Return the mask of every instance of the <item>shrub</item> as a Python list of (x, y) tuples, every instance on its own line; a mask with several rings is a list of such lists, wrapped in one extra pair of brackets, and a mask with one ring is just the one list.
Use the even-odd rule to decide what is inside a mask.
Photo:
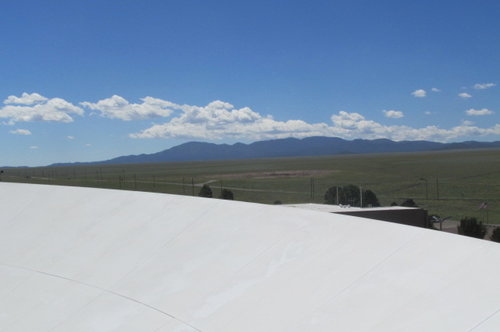
[(465, 217), (460, 220), (460, 224), (458, 227), (458, 233), (462, 235), (478, 238), (483, 239), (486, 233), (486, 227), (474, 217)]
[(500, 242), (500, 227), (495, 227), (490, 237), (490, 240), (496, 242)]
[(405, 200), (401, 205), (401, 206), (406, 207), (418, 207), (418, 206), (413, 199), (409, 198)]
[(209, 185), (205, 184), (204, 184), (200, 190), (198, 196), (203, 197), (209, 197), (209, 198), (213, 197), (213, 194), (211, 189)]
[(220, 196), (220, 198), (229, 200), (233, 200), (234, 199), (234, 195), (232, 191), (227, 189), (222, 189)]

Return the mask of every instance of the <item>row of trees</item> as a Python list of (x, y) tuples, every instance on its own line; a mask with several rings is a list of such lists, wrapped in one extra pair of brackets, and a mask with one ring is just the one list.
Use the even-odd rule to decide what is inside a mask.
[[(208, 184), (204, 184), (201, 188), (198, 194), (198, 196), (212, 198), (213, 196), (213, 192), (209, 185)], [(234, 195), (232, 191), (227, 189), (222, 189), (220, 194), (218, 198), (230, 200), (234, 200)]]
[(330, 187), (325, 193), (324, 198), (326, 204), (336, 204), (356, 206), (371, 207), (376, 207), (381, 206), (378, 199), (374, 192), (368, 189), (363, 191), (360, 187), (350, 184), (352, 185)]
[[(379, 207), (380, 203), (375, 193), (369, 189), (363, 189), (358, 186), (350, 184), (345, 186), (334, 186), (329, 188), (324, 195), (325, 204), (336, 204), (369, 207)], [(411, 207), (419, 207), (412, 198), (408, 198), (401, 203), (400, 206)], [(390, 206), (394, 206), (398, 205), (395, 201)]]
[[(487, 232), (487, 227), (480, 221), (479, 221), (474, 217), (466, 217), (461, 219), (458, 228), (458, 233), (462, 235), (483, 239)], [(492, 234), (490, 236), (490, 240), (496, 242), (500, 242), (500, 227), (496, 226), (493, 230)]]

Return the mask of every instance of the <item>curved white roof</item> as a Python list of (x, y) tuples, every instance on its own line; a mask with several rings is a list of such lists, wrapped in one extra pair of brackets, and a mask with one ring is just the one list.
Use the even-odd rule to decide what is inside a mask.
[(500, 244), (434, 231), (348, 216), (276, 206), (191, 197), (139, 192), (39, 185), (0, 183), (0, 331), (201, 331), (205, 332), (264, 331), (498, 331), (500, 324), (500, 264)]

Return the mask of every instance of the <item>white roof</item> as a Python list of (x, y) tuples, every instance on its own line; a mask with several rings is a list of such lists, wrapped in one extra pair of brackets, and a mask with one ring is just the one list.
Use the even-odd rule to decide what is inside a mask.
[(413, 207), (396, 206), (374, 207), (362, 207), (364, 208), (354, 206), (346, 205), (333, 205), (327, 204), (305, 203), (299, 204), (288, 204), (283, 206), (305, 209), (309, 210), (326, 212), (333, 213), (351, 212), (368, 211), (377, 211), (400, 210), (409, 210), (420, 209)]
[(0, 331), (201, 331), (205, 332), (238, 331), (385, 331), (497, 331), (500, 324), (500, 264), (500, 244), (429, 230), (349, 216), (276, 206), (191, 197), (139, 192), (54, 186), (0, 183)]

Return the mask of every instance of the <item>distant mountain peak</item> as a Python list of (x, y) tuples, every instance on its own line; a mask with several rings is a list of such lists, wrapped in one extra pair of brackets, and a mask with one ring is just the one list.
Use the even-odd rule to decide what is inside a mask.
[(376, 139), (372, 140), (362, 139), (346, 140), (336, 137), (328, 137), (317, 136), (300, 139), (296, 138), (288, 138), (258, 141), (248, 144), (238, 142), (233, 144), (219, 144), (197, 141), (187, 142), (156, 153), (124, 156), (102, 161), (82, 163), (62, 163), (54, 164), (50, 166), (64, 166), (76, 164), (119, 164), (165, 162), (219, 160), (279, 157), (292, 157), (349, 154), (380, 153), (411, 152), (452, 149), (493, 148), (500, 148), (500, 142), (481, 142), (471, 141), (455, 143), (442, 143), (427, 141), (392, 141), (388, 139)]

